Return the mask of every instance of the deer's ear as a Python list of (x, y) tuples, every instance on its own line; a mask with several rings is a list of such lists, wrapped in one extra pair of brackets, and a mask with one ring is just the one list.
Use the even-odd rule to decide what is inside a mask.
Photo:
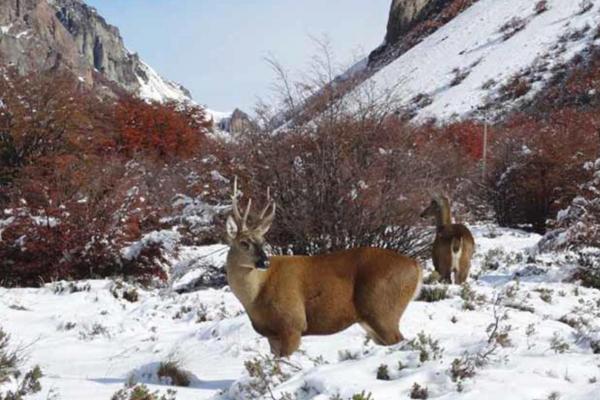
[(234, 240), (237, 235), (239, 231), (239, 228), (234, 218), (230, 215), (229, 215), (226, 222), (226, 227), (227, 239), (230, 240)]

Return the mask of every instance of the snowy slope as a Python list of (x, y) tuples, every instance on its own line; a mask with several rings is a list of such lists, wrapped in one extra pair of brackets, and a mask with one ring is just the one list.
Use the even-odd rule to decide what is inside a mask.
[(180, 85), (170, 81), (162, 77), (148, 65), (142, 61), (140, 61), (140, 66), (141, 72), (136, 75), (140, 86), (137, 94), (142, 98), (147, 100), (160, 102), (171, 101), (179, 101), (177, 102), (191, 101), (190, 93)]
[[(377, 400), (407, 399), (414, 382), (427, 387), (431, 398), (456, 399), (545, 399), (555, 392), (565, 399), (597, 399), (600, 388), (600, 357), (590, 350), (590, 339), (600, 340), (600, 291), (561, 282), (575, 265), (569, 253), (536, 255), (533, 249), (540, 236), (488, 226), (472, 227), (478, 244), (471, 286), (474, 296), (461, 295), (461, 287), (450, 286), (448, 299), (430, 303), (420, 301), (411, 304), (400, 324), (407, 341), (391, 348), (380, 347), (366, 341), (364, 333), (357, 325), (336, 335), (304, 338), (300, 351), (268, 375), (268, 390), (258, 379), (249, 377), (243, 363), (252, 360), (271, 371), (267, 341), (254, 332), (240, 304), (227, 288), (220, 290), (211, 289), (180, 295), (167, 291), (137, 289), (140, 299), (132, 303), (122, 298), (123, 291), (131, 288), (107, 280), (50, 284), (41, 289), (0, 289), (0, 324), (20, 343), (27, 346), (31, 364), (39, 363), (45, 373), (42, 393), (32, 398), (46, 399), (51, 389), (63, 399), (107, 399), (129, 380), (148, 383), (151, 388), (165, 391), (169, 386), (161, 385), (155, 374), (159, 362), (175, 358), (193, 375), (190, 388), (177, 388), (177, 399), (258, 399), (257, 390), (267, 390), (266, 399), (280, 398), (286, 392), (298, 399), (347, 399), (363, 390)], [(494, 322), (494, 310), (500, 317), (498, 331), (505, 346), (497, 346), (474, 370), (474, 376), (464, 379), (460, 385), (452, 380), (451, 367), (455, 359), (474, 360), (494, 347), (488, 343), (490, 324)], [(196, 248), (194, 257), (224, 257), (218, 246), (205, 249)], [(382, 364), (387, 365), (389, 380), (377, 380), (377, 371)], [(423, 342), (417, 337), (421, 331), (425, 334)], [(423, 350), (429, 359), (423, 360)]]
[[(393, 98), (399, 107), (414, 109), (413, 99), (418, 95), (425, 96), (430, 99), (423, 108), (417, 110), (417, 119), (437, 118), (443, 120), (466, 115), (487, 104), (497, 102), (498, 92), (513, 76), (533, 71), (537, 75), (533, 87), (526, 97), (531, 96), (543, 86), (543, 82), (552, 76), (551, 67), (569, 60), (593, 40), (600, 21), (599, 0), (590, 1), (591, 8), (586, 10), (585, 1), (575, 0), (548, 0), (548, 10), (538, 15), (533, 9), (537, 1), (529, 0), (480, 0), (444, 26), (375, 74), (347, 96), (346, 99), (363, 98), (366, 91), (371, 95)], [(526, 25), (511, 36), (505, 33), (513, 28), (501, 29), (512, 18), (520, 18)], [(501, 108), (511, 107), (511, 101), (505, 101)]]

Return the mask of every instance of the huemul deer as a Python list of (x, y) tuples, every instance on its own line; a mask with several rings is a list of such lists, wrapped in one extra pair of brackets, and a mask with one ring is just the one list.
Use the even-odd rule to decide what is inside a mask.
[(436, 236), (433, 244), (432, 255), (433, 262), (435, 269), (439, 274), (443, 281), (453, 283), (461, 284), (465, 282), (468, 276), (475, 243), (472, 235), (468, 228), (462, 224), (453, 224), (451, 214), (449, 201), (447, 197), (440, 195), (435, 195), (432, 200), (429, 206), (422, 212), (421, 217), (435, 217), (436, 221)]
[[(232, 214), (227, 218), (226, 229), (227, 240), (230, 246), (226, 264), (227, 279), (231, 289), (243, 305), (256, 331), (268, 339), (272, 353), (276, 356), (288, 356), (297, 350), (304, 335), (323, 335), (336, 333), (358, 322), (376, 343), (383, 345), (392, 345), (404, 339), (399, 330), (399, 321), (409, 302), (417, 295), (421, 285), (422, 273), (421, 268), (415, 260), (390, 250), (371, 248), (359, 248), (318, 256), (275, 256), (268, 259), (265, 252), (265, 236), (275, 217), (276, 205), (267, 194), (268, 202), (252, 229), (248, 225), (248, 215), (252, 204), (249, 199), (243, 217), (238, 206), (237, 181), (232, 198)], [(263, 269), (268, 261), (268, 269)]]

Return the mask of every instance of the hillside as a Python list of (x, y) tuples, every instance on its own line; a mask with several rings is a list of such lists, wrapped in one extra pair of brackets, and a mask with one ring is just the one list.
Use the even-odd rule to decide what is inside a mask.
[[(561, 67), (590, 46), (598, 43), (597, 33), (600, 20), (597, 1), (572, 1), (550, 0), (541, 4), (527, 0), (513, 0), (507, 1), (479, 0), (410, 48), (402, 47), (404, 39), (410, 35), (411, 24), (405, 27), (406, 34), (395, 33), (396, 45), (387, 45), (390, 49), (379, 49), (370, 56), (374, 59), (364, 72), (365, 80), (343, 98), (349, 103), (364, 101), (366, 97), (385, 99), (394, 108), (421, 122), (430, 119), (446, 121), (473, 116), (477, 118), (493, 118), (523, 107), (556, 76), (563, 73)], [(435, 21), (435, 14), (430, 12), (427, 18)], [(399, 55), (393, 52), (399, 45), (401, 50)], [(398, 22), (392, 10), (390, 19)], [(388, 24), (388, 38), (393, 33)]]
[(3, 0), (0, 4), (0, 65), (14, 67), (22, 74), (52, 70), (66, 70), (71, 72), (87, 86), (103, 92), (114, 92), (116, 88), (147, 99), (159, 101), (172, 100), (182, 101), (191, 99), (190, 93), (183, 87), (161, 77), (150, 67), (141, 60), (138, 55), (127, 50), (118, 29), (110, 24), (93, 8), (88, 6), (81, 0)]

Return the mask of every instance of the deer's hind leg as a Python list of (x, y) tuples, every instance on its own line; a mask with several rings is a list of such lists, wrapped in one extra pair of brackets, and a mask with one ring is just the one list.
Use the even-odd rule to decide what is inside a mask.
[(374, 304), (370, 307), (364, 307), (361, 311), (361, 320), (360, 325), (366, 330), (368, 334), (377, 344), (389, 346), (397, 343), (403, 340), (403, 336), (400, 332), (399, 327), (399, 322), (402, 315), (407, 306), (409, 301), (392, 304), (386, 306), (381, 304), (381, 299), (374, 299)]
[(389, 321), (385, 322), (374, 319), (369, 322), (361, 322), (361, 326), (365, 329), (370, 337), (374, 340), (376, 344), (381, 345), (388, 346), (396, 344), (403, 340), (403, 337), (399, 330), (398, 323)]

